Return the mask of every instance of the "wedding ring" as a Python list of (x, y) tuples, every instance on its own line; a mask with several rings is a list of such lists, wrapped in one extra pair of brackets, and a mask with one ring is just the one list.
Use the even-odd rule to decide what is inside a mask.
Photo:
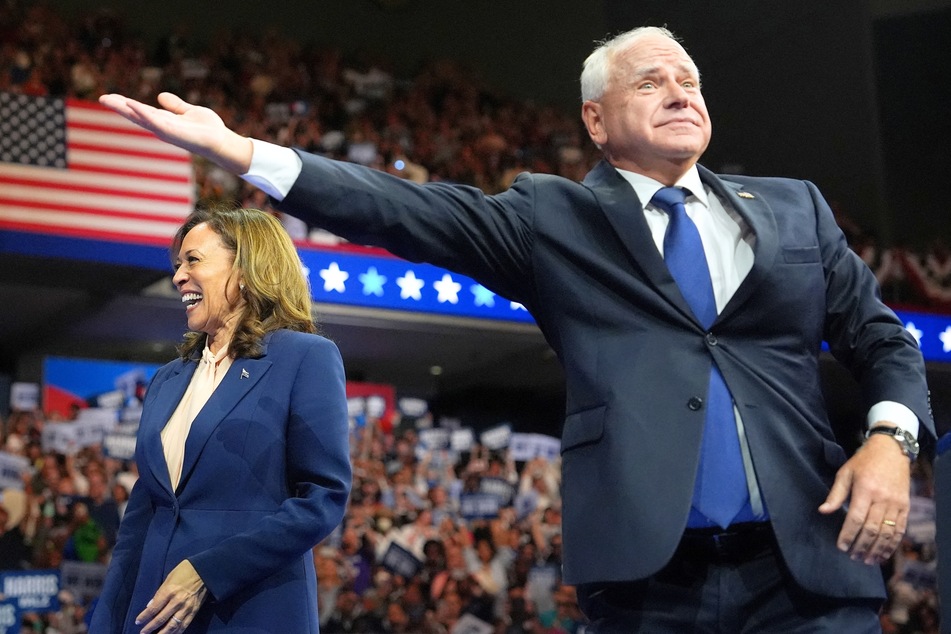
[(182, 619), (180, 619), (174, 616), (171, 616), (171, 619), (176, 622), (176, 624), (180, 626), (183, 622)]
[(884, 525), (891, 526), (893, 527), (897, 525), (896, 521), (887, 519), (882, 521), (883, 526)]

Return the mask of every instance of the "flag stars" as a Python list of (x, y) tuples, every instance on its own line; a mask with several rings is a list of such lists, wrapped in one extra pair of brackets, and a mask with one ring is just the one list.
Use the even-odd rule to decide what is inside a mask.
[(921, 340), (923, 335), (923, 331), (919, 329), (915, 326), (914, 322), (909, 321), (905, 326), (906, 330), (914, 337), (920, 349), (921, 344)]
[(438, 291), (437, 302), (444, 303), (448, 302), (452, 304), (458, 304), (458, 294), (462, 287), (459, 283), (455, 282), (449, 274), (444, 274), (441, 280), (433, 283), (433, 287)]
[(492, 307), (496, 304), (494, 299), (495, 294), (480, 284), (475, 284), (470, 287), (470, 289), (474, 296), (474, 302), (476, 306), (483, 306)]
[(412, 299), (417, 301), (421, 299), (421, 290), (425, 284), (423, 280), (416, 277), (415, 273), (411, 270), (407, 270), (405, 275), (396, 279), (396, 284), (401, 290), (400, 295), (401, 299)]
[(349, 273), (341, 270), (336, 262), (331, 262), (328, 268), (320, 270), (319, 276), (324, 280), (323, 291), (328, 292), (335, 291), (341, 293), (345, 293), (345, 282), (349, 277)]
[(363, 295), (373, 295), (378, 297), (382, 297), (384, 293), (383, 286), (388, 279), (384, 276), (379, 274), (376, 267), (369, 267), (366, 273), (360, 274), (358, 277), (363, 286)]
[(948, 326), (944, 331), (939, 334), (939, 338), (942, 343), (943, 352), (947, 353), (951, 351), (951, 326)]

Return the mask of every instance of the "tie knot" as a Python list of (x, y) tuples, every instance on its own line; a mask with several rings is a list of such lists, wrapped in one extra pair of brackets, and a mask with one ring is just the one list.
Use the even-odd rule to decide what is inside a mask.
[(652, 204), (662, 209), (669, 214), (671, 214), (676, 205), (684, 206), (686, 195), (686, 190), (680, 187), (664, 187), (656, 192), (651, 200)]

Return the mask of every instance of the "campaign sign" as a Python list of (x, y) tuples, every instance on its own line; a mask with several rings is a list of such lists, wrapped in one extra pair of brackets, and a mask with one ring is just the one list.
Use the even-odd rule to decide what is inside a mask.
[(75, 455), (79, 449), (76, 426), (71, 423), (46, 423), (43, 428), (42, 432), (41, 441), (43, 451), (47, 453), (57, 453), (65, 455)]
[(13, 410), (30, 411), (38, 409), (40, 397), (40, 387), (38, 383), (15, 382), (11, 384), (10, 393), (10, 405)]
[(478, 493), (480, 494), (466, 494), (460, 496), (460, 515), (467, 520), (484, 519), (492, 519), (498, 517), (500, 506), (500, 500), (496, 495), (486, 494)]
[(541, 434), (514, 433), (511, 437), (510, 448), (512, 458), (517, 461), (527, 461), (537, 457), (541, 457), (551, 461), (557, 458), (560, 452), (560, 439)]
[(9, 571), (0, 573), (0, 591), (5, 597), (16, 599), (20, 612), (56, 612), (59, 608), (58, 594), (60, 587), (60, 574), (58, 570), (33, 570), (31, 571)]
[(10, 598), (0, 599), (0, 634), (21, 634), (20, 623), (21, 619), (16, 599)]
[(506, 423), (487, 430), (481, 433), (480, 438), (481, 444), (490, 450), (496, 450), (503, 449), (509, 446), (512, 434), (511, 425)]
[(384, 567), (393, 573), (408, 579), (416, 575), (422, 569), (423, 563), (410, 551), (395, 542), (391, 542), (381, 562)]
[(107, 434), (103, 440), (103, 452), (105, 456), (120, 460), (130, 460), (134, 458), (136, 443), (136, 435), (132, 435), (117, 433)]
[(489, 477), (483, 477), (479, 484), (479, 492), (488, 495), (492, 495), (498, 498), (500, 507), (510, 505), (516, 491), (514, 486), (503, 478)]
[(24, 489), (23, 475), (29, 472), (31, 468), (28, 458), (7, 452), (0, 451), (0, 490), (9, 488), (20, 490)]
[(62, 587), (71, 591), (81, 602), (85, 603), (100, 595), (105, 579), (107, 566), (104, 564), (75, 561), (64, 561), (61, 566), (61, 573)]
[(450, 442), (450, 446), (453, 451), (462, 452), (471, 451), (474, 441), (474, 436), (472, 428), (462, 428), (462, 429), (451, 430)]
[(449, 448), (450, 444), (450, 430), (439, 427), (420, 430), (418, 435), (421, 445), (426, 448), (432, 450)]

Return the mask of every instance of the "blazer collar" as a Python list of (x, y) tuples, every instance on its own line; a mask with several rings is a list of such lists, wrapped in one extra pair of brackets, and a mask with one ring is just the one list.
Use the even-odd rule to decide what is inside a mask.
[(186, 440), (181, 478), (176, 493), (180, 492), (187, 483), (190, 476), (206, 443), (223, 420), (263, 377), (271, 366), (271, 362), (263, 357), (255, 359), (236, 358), (226, 374), (193, 421)]
[(718, 317), (718, 321), (725, 320), (749, 299), (753, 292), (764, 280), (774, 264), (779, 250), (779, 239), (775, 214), (762, 194), (756, 191), (748, 189), (743, 185), (717, 176), (702, 166), (698, 166), (702, 181), (710, 187), (724, 204), (731, 206), (748, 224), (755, 237), (755, 242), (753, 246), (754, 260), (752, 268), (722, 311)]
[[(186, 442), (182, 474), (177, 491), (181, 491), (193, 469), (203, 447), (224, 418), (267, 372), (272, 362), (266, 359), (270, 335), (266, 335), (262, 345), (263, 355), (256, 359), (236, 358), (227, 373), (192, 423)], [(197, 367), (196, 360), (179, 360), (174, 362), (167, 379), (151, 388), (159, 390), (150, 407), (144, 411), (140, 424), (143, 432), (138, 435), (144, 445), (141, 455), (147, 463), (138, 465), (142, 474), (148, 473), (156, 484), (171, 497), (173, 493), (160, 434), (183, 396)]]
[[(610, 223), (618, 234), (632, 259), (652, 286), (662, 295), (685, 317), (695, 324), (696, 320), (669, 271), (652, 238), (640, 201), (630, 185), (612, 165), (602, 160), (584, 179), (583, 184), (591, 189)], [(732, 207), (749, 225), (756, 238), (754, 246), (754, 263), (750, 272), (718, 317), (717, 322), (724, 320), (749, 298), (752, 292), (762, 281), (775, 260), (778, 248), (778, 239), (775, 216), (764, 198), (758, 194), (744, 190), (742, 185), (722, 179), (698, 164), (701, 180), (727, 205)]]

